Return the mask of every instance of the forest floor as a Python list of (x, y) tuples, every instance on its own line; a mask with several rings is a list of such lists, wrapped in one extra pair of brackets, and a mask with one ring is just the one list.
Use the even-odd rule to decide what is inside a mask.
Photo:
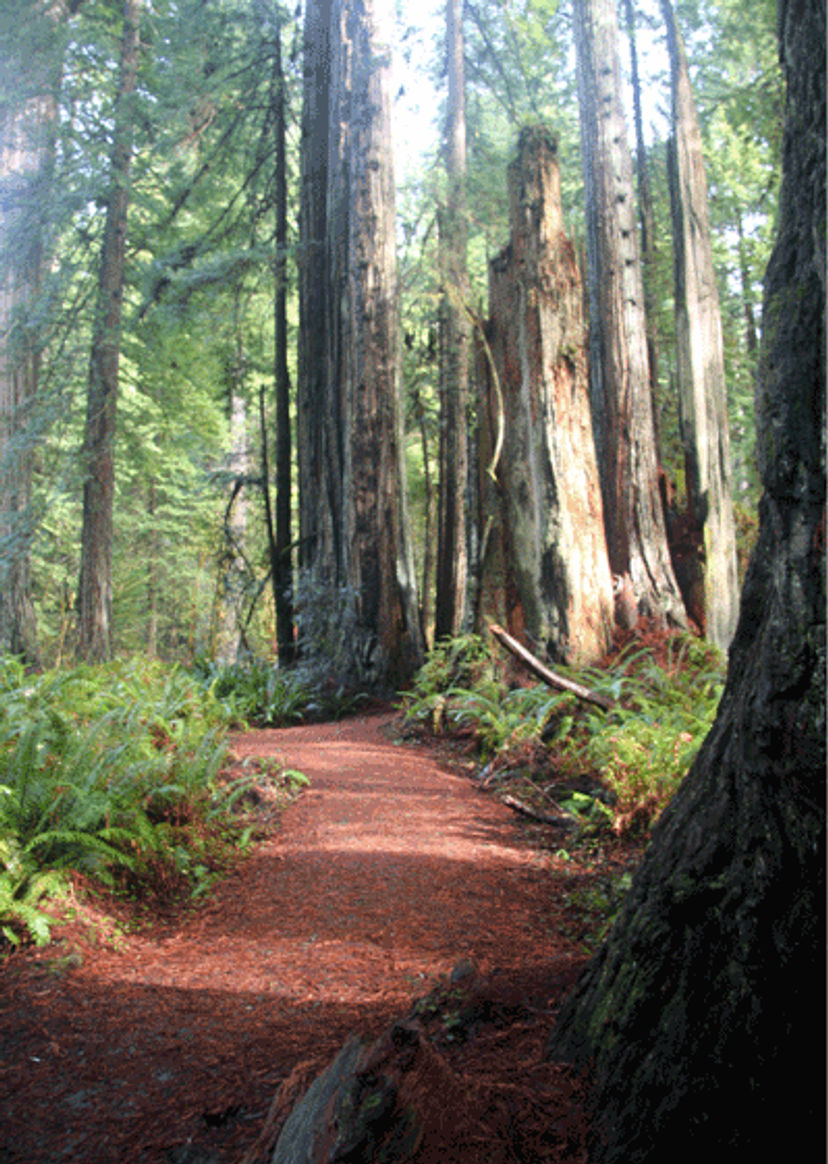
[[(582, 1089), (564, 1067), (546, 1061), (545, 1046), (556, 1009), (585, 961), (579, 913), (570, 906), (616, 858), (609, 854), (567, 854), (560, 831), (525, 820), (479, 789), (461, 757), (397, 739), (398, 718), (384, 711), (333, 723), (245, 733), (232, 739), (236, 759), (269, 757), (306, 775), (311, 784), (280, 817), (264, 815), (263, 837), (198, 908), (135, 928), (127, 910), (113, 929), (111, 906), (79, 905), (74, 920), (55, 930), (52, 946), (16, 952), (0, 964), (0, 1164), (265, 1164), (286, 1109), (285, 1080), (296, 1090), (326, 1066), (352, 1031), (371, 1039), (432, 992), (416, 1009), (453, 1079), (453, 1106), (474, 1095), (474, 1110), (486, 1113), (476, 1148), (458, 1145), (456, 1112), (442, 1113), (444, 1145), (433, 1138), (421, 1162), (586, 1161)], [(461, 1034), (450, 1006), (452, 969), (473, 962), (480, 1023)]]

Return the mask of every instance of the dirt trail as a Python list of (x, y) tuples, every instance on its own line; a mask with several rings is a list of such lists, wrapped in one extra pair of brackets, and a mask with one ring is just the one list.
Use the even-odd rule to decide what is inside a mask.
[(299, 1060), (327, 1061), (352, 1029), (373, 1036), (463, 959), (473, 959), (482, 970), (534, 983), (536, 1006), (547, 1013), (581, 956), (559, 932), (549, 860), (528, 845), (521, 822), (426, 750), (393, 743), (392, 716), (379, 714), (332, 724), (244, 734), (233, 742), (238, 756), (270, 756), (305, 773), (312, 785), (285, 814), (278, 830), (232, 873), (203, 908), (181, 924), (127, 937), (119, 949), (66, 948), (13, 958), (0, 972), (0, 1164), (109, 1164), (221, 1164), (237, 1161), (256, 1137), (274, 1092)]

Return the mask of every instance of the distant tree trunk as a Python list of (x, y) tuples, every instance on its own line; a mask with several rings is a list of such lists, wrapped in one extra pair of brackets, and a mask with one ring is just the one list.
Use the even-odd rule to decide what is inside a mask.
[(782, 0), (780, 7), (781, 58), (788, 82), (779, 233), (765, 279), (764, 323), (757, 391), (762, 496), (759, 541), (745, 581), (739, 622), (731, 648), (728, 678), (716, 721), (676, 798), (662, 816), (619, 918), (560, 1013), (551, 1049), (589, 1069), (592, 1075), (596, 1164), (667, 1160), (680, 1148), (688, 1159), (779, 1157), (790, 1151), (790, 1122), (779, 1113), (796, 1112), (797, 1126), (816, 1128), (815, 1156), (820, 1156), (824, 1087), (822, 1010), (824, 999), (826, 594), (825, 585), (825, 9), (822, 0)]
[(79, 658), (91, 661), (107, 660), (112, 653), (112, 551), (114, 484), (114, 450), (124, 275), (124, 265), (133, 133), (132, 99), (137, 80), (140, 0), (123, 0), (123, 27), (119, 83), (115, 114), (106, 219), (100, 268), (96, 314), (91, 354), (82, 462), (85, 473), (79, 590)]
[[(333, 0), (329, 30), (309, 16), (311, 33), (322, 38), (311, 50), (310, 61), (330, 58), (330, 87), (327, 111), (318, 105), (319, 94), (306, 92), (304, 182), (320, 174), (322, 132), (313, 119), (328, 115), (325, 223), (325, 293), (316, 299), (308, 285), (322, 214), (308, 191), (304, 192), (306, 239), (302, 328), (324, 331), (325, 349), (319, 353), (306, 333), (302, 339), (304, 388), (302, 407), (317, 405), (300, 434), (311, 441), (304, 488), (314, 488), (312, 471), (317, 471), (320, 487), (304, 501), (311, 571), (318, 586), (345, 587), (354, 627), (351, 648), (355, 670), (361, 683), (398, 684), (408, 678), (421, 659), (421, 640), (404, 492), (401, 409), (399, 392), (393, 167), (390, 128), (390, 46), (387, 0)], [(342, 618), (336, 594), (320, 592), (317, 601), (334, 603), (331, 616)], [(322, 318), (307, 313), (322, 300), (325, 313)], [(308, 427), (322, 422), (319, 443)], [(323, 357), (321, 370), (307, 362)]]
[[(247, 530), (248, 505), (245, 488), (251, 469), (246, 405), (243, 389), (244, 356), (240, 335), (237, 335), (237, 345), (229, 375), (230, 452), (226, 465), (231, 481), (231, 488), (224, 515), (222, 551), (220, 557), (215, 609), (216, 613), (215, 658), (221, 664), (233, 664), (244, 654), (244, 600), (248, 577), (245, 553)], [(263, 472), (267, 472), (266, 445), (263, 445)], [(266, 496), (266, 511), (269, 510), (269, 496)], [(267, 435), (262, 424), (262, 441)]]
[(658, 408), (658, 341), (656, 319), (656, 305), (651, 274), (656, 252), (655, 227), (655, 216), (647, 162), (647, 154), (644, 136), (640, 76), (639, 72), (634, 9), (632, 0), (623, 0), (630, 47), (630, 60), (636, 146), (636, 162), (641, 254), (647, 328), (647, 350), (657, 454), (660, 456), (660, 422)]
[(738, 252), (744, 317), (745, 321), (745, 340), (748, 353), (752, 355), (758, 350), (758, 341), (752, 289), (748, 262), (747, 258), (743, 223), (741, 211), (737, 211)]
[(159, 541), (155, 521), (157, 506), (157, 492), (155, 479), (151, 479), (149, 483), (147, 502), (147, 515), (149, 519), (147, 582), (147, 617), (146, 650), (148, 655), (153, 658), (157, 657), (158, 649), (158, 620), (159, 574), (158, 567)]
[(466, 265), (467, 232), (465, 190), (466, 158), (465, 89), (461, 0), (446, 0), (448, 107), (444, 150), (447, 179), (447, 203), (440, 217), (440, 246), (443, 265), (444, 293), (441, 308), (440, 378), (441, 382), (440, 471), (435, 619), (435, 640), (459, 633), (464, 624), (468, 561), (466, 529), (466, 495), (468, 471), (467, 420), (470, 343), (470, 326), (466, 311), (468, 304), (468, 279)]
[(647, 356), (643, 284), (636, 227), (632, 166), (621, 103), (617, 46), (618, 32), (614, 0), (574, 0), (574, 17), (587, 223), (590, 356), (590, 387), (596, 448), (602, 488), (609, 557), (613, 573), (631, 586), (639, 613), (672, 625), (686, 625), (685, 613), (670, 560), (658, 474)]
[(731, 488), (732, 474), (720, 310), (712, 256), (706, 183), (700, 130), (689, 79), (684, 48), (670, 0), (661, 0), (671, 62), (673, 143), (670, 153), (671, 199), (673, 225), (676, 302), (677, 367), (680, 427), (684, 449), (688, 515), (695, 533), (696, 561), (690, 564), (699, 580), (700, 611), (692, 610), (685, 590), (685, 603), (709, 639), (725, 651), (730, 644), (738, 615), (738, 586), (736, 547)]
[(291, 526), (292, 496), (292, 448), (290, 410), (290, 380), (287, 358), (288, 343), (287, 328), (287, 256), (288, 234), (287, 211), (286, 112), (285, 81), (282, 62), (281, 23), (277, 21), (274, 39), (273, 96), (276, 142), (276, 236), (274, 325), (275, 339), (276, 441), (276, 525), (272, 566), (279, 663), (283, 666), (292, 665), (295, 655), (293, 604), (293, 576), (291, 556), (292, 537)]
[(606, 548), (601, 494), (591, 426), (580, 278), (574, 248), (563, 232), (556, 142), (544, 130), (530, 129), (521, 133), (518, 156), (509, 169), (511, 234), (507, 247), (490, 262), (490, 344), (501, 387), (505, 417), (505, 441), (498, 473), (502, 488), (505, 565), (521, 604), (523, 629), (533, 644), (556, 660), (580, 665), (597, 661), (610, 646), (613, 617), (612, 583)]
[[(36, 398), (42, 338), (31, 320), (44, 271), (47, 200), (51, 189), (60, 64), (48, 59), (22, 62), (4, 54), (0, 66), (10, 73), (22, 70), (20, 106), (0, 109), (0, 177), (5, 195), (0, 203), (0, 649), (21, 657), (29, 664), (39, 663), (36, 617), (31, 592), (30, 554), (32, 531), (31, 492), (34, 402)], [(56, 23), (66, 18), (68, 8), (62, 0), (34, 3), (28, 18)]]

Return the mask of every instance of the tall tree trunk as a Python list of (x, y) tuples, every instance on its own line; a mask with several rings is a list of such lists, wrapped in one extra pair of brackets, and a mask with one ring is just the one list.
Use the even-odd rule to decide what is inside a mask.
[(523, 628), (533, 643), (557, 660), (580, 665), (596, 661), (610, 646), (613, 616), (612, 584), (604, 534), (603, 512), (590, 415), (581, 285), (574, 248), (564, 234), (556, 142), (544, 130), (530, 129), (521, 133), (518, 156), (509, 169), (511, 241), (490, 263), (489, 280), (491, 347), (501, 389), (505, 418), (505, 440), (498, 475), (502, 486), (505, 564), (520, 600)]
[(623, 0), (630, 48), (630, 61), (636, 147), (636, 161), (641, 257), (642, 261), (645, 311), (647, 326), (647, 349), (655, 435), (657, 452), (660, 458), (660, 428), (658, 406), (658, 342), (656, 320), (656, 306), (652, 283), (652, 270), (655, 260), (656, 249), (654, 209), (647, 162), (647, 152), (644, 138), (640, 75), (639, 71), (634, 7), (631, 0)]
[(305, 575), (313, 574), (320, 582), (333, 582), (338, 554), (334, 550), (331, 516), (342, 508), (338, 488), (341, 478), (339, 438), (338, 399), (328, 396), (331, 383), (327, 368), (328, 302), (329, 285), (327, 243), (329, 143), (331, 88), (331, 40), (333, 0), (308, 0), (305, 8), (298, 277), (300, 318), (297, 359), (297, 456), (299, 472), (299, 507), (300, 523), (299, 566)]
[[(309, 441), (300, 461), (305, 553), (316, 587), (316, 602), (328, 602), (337, 621), (347, 613), (336, 605), (340, 598), (325, 587), (344, 588), (354, 629), (350, 645), (355, 675), (362, 684), (401, 684), (421, 659), (421, 641), (404, 493), (401, 404), (399, 393), (393, 167), (390, 128), (390, 13), (387, 0), (336, 0), (331, 4), (309, 5), (305, 34), (312, 38), (305, 87), (303, 182), (324, 179), (327, 196), (323, 208), (314, 193), (303, 188), (301, 363), (301, 411), (305, 411), (299, 441)], [(325, 60), (330, 61), (327, 109), (319, 103), (319, 92), (307, 91)], [(311, 272), (318, 274), (316, 243), (324, 237), (324, 294), (310, 286)], [(323, 332), (324, 348), (318, 348), (308, 331)], [(326, 11), (330, 13), (330, 26), (321, 26)], [(323, 166), (322, 142), (328, 143)]]
[(685, 625), (686, 617), (670, 559), (660, 492), (647, 358), (643, 284), (636, 227), (632, 166), (621, 104), (617, 23), (614, 0), (574, 0), (574, 14), (583, 164), (587, 215), (590, 384), (595, 439), (602, 489), (609, 556), (613, 573), (631, 586), (639, 612), (666, 624)]
[(677, 364), (680, 427), (684, 449), (688, 515), (696, 536), (695, 572), (699, 579), (701, 610), (696, 616), (709, 639), (725, 651), (730, 644), (738, 615), (738, 587), (736, 546), (731, 489), (732, 474), (720, 310), (712, 256), (706, 183), (700, 130), (690, 83), (683, 44), (670, 0), (661, 0), (671, 62), (673, 143), (670, 153), (671, 199), (673, 226), (676, 305)]
[(287, 233), (286, 92), (282, 61), (281, 22), (277, 21), (274, 40), (273, 96), (276, 142), (276, 236), (274, 325), (275, 345), (276, 435), (276, 520), (274, 554), (272, 565), (279, 663), (284, 666), (292, 665), (295, 655), (293, 604), (293, 576), (291, 556), (292, 452), (290, 409), (290, 380), (287, 358)]
[(779, 1156), (790, 1150), (790, 1123), (779, 1112), (796, 1112), (798, 1126), (821, 1129), (824, 1098), (822, 1007), (824, 986), (826, 600), (825, 579), (825, 10), (822, 0), (782, 0), (780, 8), (781, 58), (788, 84), (779, 233), (766, 276), (757, 402), (763, 487), (759, 540), (745, 580), (739, 622), (730, 652), (728, 679), (715, 723), (679, 793), (663, 815), (618, 920), (559, 1015), (552, 1050), (592, 1070), (596, 1141), (594, 1159), (601, 1164), (669, 1159), (680, 1142), (687, 1158)]
[[(30, 562), (32, 530), (31, 491), (34, 404), (37, 392), (41, 338), (32, 320), (44, 270), (47, 203), (51, 191), (60, 64), (47, 56), (24, 62), (4, 53), (1, 68), (26, 75), (19, 107), (0, 110), (0, 176), (5, 194), (0, 205), (0, 649), (22, 657), (29, 665), (39, 662), (36, 616), (32, 599)], [(68, 15), (64, 0), (40, 1), (27, 18), (58, 25)]]
[(95, 325), (92, 343), (83, 452), (84, 484), (79, 591), (79, 657), (90, 661), (109, 659), (112, 651), (112, 555), (114, 484), (114, 450), (126, 240), (133, 131), (132, 100), (137, 81), (140, 13), (142, 0), (123, 0), (123, 28), (118, 92), (115, 110), (107, 208), (99, 278)]
[(443, 268), (444, 292), (441, 307), (440, 378), (441, 382), (440, 471), (435, 619), (435, 640), (459, 633), (464, 624), (468, 561), (466, 530), (466, 495), (468, 471), (467, 420), (470, 343), (470, 327), (466, 311), (469, 294), (466, 261), (467, 234), (465, 189), (466, 153), (464, 47), (462, 20), (462, 0), (446, 0), (448, 107), (444, 148), (447, 179), (447, 203), (440, 217), (440, 245)]

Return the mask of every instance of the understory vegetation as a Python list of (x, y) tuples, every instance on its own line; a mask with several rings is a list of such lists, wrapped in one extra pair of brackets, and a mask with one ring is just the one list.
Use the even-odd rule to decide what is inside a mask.
[(475, 635), (438, 644), (401, 703), (405, 724), (439, 735), (464, 738), (483, 766), (479, 777), (484, 785), (520, 795), (520, 804), (541, 818), (565, 814), (579, 834), (613, 833), (623, 836), (647, 831), (673, 796), (715, 718), (724, 680), (724, 659), (714, 647), (688, 635), (633, 639), (602, 667), (579, 671), (561, 667), (559, 672), (612, 703), (609, 711), (567, 692), (525, 683)]
[(152, 902), (156, 911), (173, 902), (200, 897), (255, 834), (243, 808), (261, 783), (280, 784), (287, 791), (304, 780), (299, 773), (264, 772), (232, 764), (225, 729), (242, 722), (239, 699), (222, 699), (212, 687), (179, 668), (140, 658), (103, 665), (85, 665), (29, 677), (16, 659), (0, 659), (0, 931), (6, 943), (17, 944), (25, 937), (39, 944), (48, 942), (53, 915), (50, 906), (71, 888), (81, 883)]
[[(247, 809), (265, 783), (285, 798), (305, 782), (300, 773), (247, 769), (233, 762), (226, 739), (228, 729), (253, 724), (275, 726), (344, 714), (361, 704), (353, 689), (327, 681), (310, 668), (281, 669), (262, 658), (223, 666), (205, 661), (188, 670), (141, 658), (28, 675), (18, 661), (0, 659), (0, 927), (5, 943), (48, 942), (57, 902), (73, 886), (84, 884), (152, 903), (153, 910), (201, 896), (256, 833)], [(479, 636), (466, 636), (439, 643), (400, 702), (404, 729), (452, 740), (474, 756), (479, 782), (541, 820), (563, 822), (567, 846), (614, 834), (640, 840), (671, 798), (713, 721), (722, 688), (724, 665), (716, 650), (691, 636), (632, 640), (603, 667), (584, 671), (560, 670), (613, 703), (608, 711), (546, 686), (528, 684)], [(607, 913), (608, 906), (592, 899), (573, 903), (582, 914)], [(589, 889), (615, 901), (617, 885)]]

